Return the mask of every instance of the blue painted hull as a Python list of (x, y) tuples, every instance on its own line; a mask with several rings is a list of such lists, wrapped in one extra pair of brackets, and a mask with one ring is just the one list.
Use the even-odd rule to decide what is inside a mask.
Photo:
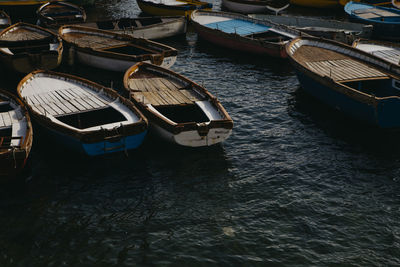
[(75, 152), (81, 153), (85, 154), (89, 156), (96, 156), (116, 152), (129, 150), (137, 148), (142, 144), (147, 133), (147, 130), (138, 134), (134, 135), (126, 136), (122, 137), (114, 142), (108, 141), (104, 141), (93, 143), (85, 143), (80, 140), (73, 137), (48, 128), (40, 125), (41, 130), (53, 140), (57, 144), (59, 144), (66, 148)]
[(374, 104), (362, 102), (349, 96), (335, 90), (315, 80), (301, 72), (297, 71), (298, 78), (302, 87), (306, 92), (325, 103), (334, 108), (353, 118), (368, 124), (383, 128), (400, 128), (400, 98), (396, 97), (379, 100), (375, 100)]
[[(345, 12), (349, 15), (351, 20), (356, 22), (360, 22), (365, 24), (369, 24), (373, 25), (372, 37), (375, 38), (389, 40), (400, 40), (400, 10), (392, 8), (376, 7), (372, 5), (361, 3), (350, 2), (344, 7)], [(385, 16), (374, 18), (363, 18), (358, 15), (354, 13), (358, 10), (368, 9), (370, 8), (375, 8), (383, 11), (387, 11), (391, 13), (396, 14), (396, 16)]]

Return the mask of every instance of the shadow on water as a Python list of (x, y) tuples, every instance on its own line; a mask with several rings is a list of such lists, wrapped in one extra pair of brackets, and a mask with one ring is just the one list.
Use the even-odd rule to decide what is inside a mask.
[(336, 139), (338, 138), (352, 145), (355, 145), (370, 153), (391, 158), (400, 156), (400, 130), (392, 130), (382, 129), (372, 126), (351, 118), (341, 112), (326, 105), (307, 93), (300, 87), (299, 87), (288, 101), (289, 114), (293, 117), (298, 119), (302, 124), (308, 127), (316, 124), (320, 128), (328, 135)]

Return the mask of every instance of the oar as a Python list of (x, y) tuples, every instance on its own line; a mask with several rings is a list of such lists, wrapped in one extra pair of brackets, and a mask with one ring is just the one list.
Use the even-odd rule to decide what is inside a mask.
[(276, 13), (274, 14), (277, 15), (278, 15), (279, 12), (289, 7), (290, 3), (288, 3), (288, 4), (282, 7), (278, 8), (276, 8), (266, 5), (266, 8)]

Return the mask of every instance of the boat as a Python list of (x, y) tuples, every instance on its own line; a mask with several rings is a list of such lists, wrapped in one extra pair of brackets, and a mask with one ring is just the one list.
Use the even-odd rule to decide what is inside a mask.
[(38, 21), (38, 25), (45, 27), (58, 27), (67, 24), (71, 24), (78, 23), (86, 21), (86, 14), (85, 10), (81, 7), (77, 5), (67, 2), (47, 2), (39, 7), (37, 11)]
[(219, 46), (251, 54), (286, 58), (285, 44), (293, 38), (298, 36), (302, 33), (294, 29), (267, 21), (258, 20), (241, 14), (225, 12), (195, 10), (191, 16), (191, 22), (200, 38)]
[(190, 14), (195, 10), (211, 10), (213, 5), (210, 3), (194, 0), (136, 0), (139, 7), (144, 13), (154, 16), (181, 16), (190, 17)]
[(187, 29), (187, 19), (183, 16), (164, 16), (162, 17), (148, 17), (126, 18), (111, 20), (103, 20), (74, 24), (74, 25), (104, 30), (108, 30), (117, 33), (130, 35), (136, 38), (152, 39), (153, 40), (166, 38), (185, 34)]
[(392, 0), (392, 6), (398, 9), (400, 9), (400, 1), (398, 0)]
[(59, 28), (59, 34), (63, 40), (70, 48), (69, 53), (69, 57), (74, 58), (76, 57), (79, 62), (90, 66), (107, 70), (118, 72), (125, 72), (131, 66), (140, 61), (146, 61), (169, 68), (175, 63), (177, 55), (177, 50), (169, 46), (156, 42), (141, 38), (135, 38), (131, 36), (98, 29), (71, 25), (66, 25)]
[(95, 156), (134, 149), (141, 145), (147, 132), (147, 120), (133, 104), (132, 102), (122, 97), (114, 90), (76, 76), (51, 71), (37, 70), (24, 77), (17, 86), (17, 93), (27, 106), (34, 121), (45, 137), (52, 139), (55, 143), (75, 152), (90, 156)]
[[(222, 0), (222, 6), (224, 7), (231, 12), (241, 13), (245, 14), (254, 13), (263, 13), (272, 11), (276, 9), (280, 11), (287, 8), (289, 5), (287, 2), (283, 3), (278, 2), (275, 0)], [(278, 4), (280, 5), (280, 8), (277, 7)]]
[(339, 0), (290, 0), (290, 4), (293, 5), (305, 7), (318, 8), (336, 8), (340, 7), (339, 2)]
[(374, 55), (394, 64), (400, 65), (400, 44), (396, 43), (365, 39), (358, 39), (353, 42), (352, 46), (356, 48), (364, 51)]
[(0, 32), (0, 61), (9, 68), (17, 72), (24, 73), (28, 73), (36, 69), (44, 69), (48, 70), (56, 68), (60, 65), (62, 58), (63, 47), (61, 39), (55, 34), (50, 31), (39, 26), (21, 22), (14, 24)]
[(0, 89), (0, 173), (1, 181), (3, 181), (20, 174), (26, 164), (31, 150), (33, 139), (33, 131), (30, 117), (28, 111), (22, 101), (12, 94), (7, 91)]
[(231, 134), (233, 126), (233, 121), (220, 102), (203, 87), (181, 75), (167, 69), (151, 64), (141, 62), (136, 64), (126, 71), (124, 78), (124, 87), (130, 95), (130, 99), (135, 103), (142, 112), (149, 120), (150, 132), (171, 143), (189, 147), (199, 147), (208, 146), (223, 142)]
[(373, 29), (372, 38), (381, 39), (391, 40), (393, 41), (400, 40), (400, 10), (393, 8), (388, 8), (384, 7), (376, 6), (369, 4), (354, 2), (351, 1), (345, 5), (344, 10), (349, 15), (350, 19), (355, 21), (359, 21), (363, 23), (373, 25)]
[(295, 70), (299, 81), (303, 90), (322, 102), (359, 121), (381, 129), (398, 129), (400, 125), (400, 118), (398, 114), (400, 110), (400, 66), (392, 64), (375, 56), (345, 44), (325, 39), (313, 37), (300, 37), (291, 41), (286, 47), (289, 59)]
[(334, 40), (348, 44), (352, 44), (355, 39), (362, 38), (371, 38), (373, 26), (361, 23), (357, 23), (327, 19), (315, 18), (299, 16), (279, 15), (279, 16), (264, 14), (250, 14), (249, 16), (255, 19), (266, 20), (287, 26), (316, 37), (321, 37)]
[(11, 21), (10, 17), (5, 11), (1, 10), (0, 11), (0, 31), (7, 27), (11, 26)]

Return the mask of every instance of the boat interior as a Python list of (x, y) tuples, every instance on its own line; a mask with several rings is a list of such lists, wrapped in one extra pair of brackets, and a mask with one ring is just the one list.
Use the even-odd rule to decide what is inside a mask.
[(75, 128), (81, 129), (85, 129), (97, 126), (101, 126), (107, 124), (115, 123), (120, 122), (126, 120), (124, 116), (118, 111), (111, 107), (106, 107), (106, 108), (91, 110), (83, 112), (63, 115), (58, 116), (57, 119), (62, 122)]
[[(2, 101), (0, 104), (0, 149), (8, 149), (12, 147), (17, 147), (21, 144), (23, 137), (25, 131), (21, 129), (22, 123), (17, 115), (19, 111), (15, 110), (15, 106), (14, 108), (9, 101)], [(14, 133), (17, 136), (13, 136), (13, 128), (15, 133)], [(14, 126), (18, 124), (19, 126)]]
[(196, 105), (196, 101), (203, 101), (207, 98), (191, 88), (193, 85), (184, 81), (158, 73), (153, 73), (149, 71), (143, 72), (140, 71), (132, 75), (128, 82), (128, 85), (131, 93), (131, 97), (144, 104), (151, 104), (158, 112), (172, 121), (177, 123), (194, 122), (207, 122), (209, 119), (200, 106)]
[(363, 9), (353, 10), (352, 13), (363, 19), (368, 19), (380, 21), (395, 22), (400, 22), (400, 13), (397, 13), (377, 8), (367, 8)]
[(248, 37), (252, 39), (256, 39), (269, 42), (283, 42), (291, 40), (291, 38), (282, 34), (271, 31), (266, 31), (264, 32), (256, 33), (248, 35), (245, 36)]

